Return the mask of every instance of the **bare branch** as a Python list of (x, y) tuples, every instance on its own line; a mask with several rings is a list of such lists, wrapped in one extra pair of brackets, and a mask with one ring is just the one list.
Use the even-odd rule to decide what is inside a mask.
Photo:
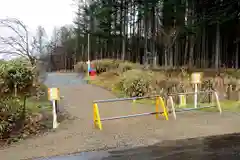
[[(18, 37), (9, 36), (11, 37), (4, 37), (0, 36), (0, 43), (4, 49), (2, 50), (0, 50), (0, 54), (16, 55), (26, 57), (28, 58), (32, 65), (34, 65), (35, 61), (35, 57), (33, 56), (29, 50), (29, 40), (27, 27), (24, 24), (24, 23), (17, 19), (13, 18), (10, 18), (6, 19), (0, 19), (0, 27), (5, 27), (9, 29), (14, 32), (17, 36)], [(25, 33), (21, 33), (20, 29), (15, 28), (17, 27), (23, 29)], [(7, 48), (9, 49), (6, 49)]]
[(2, 42), (3, 43), (6, 45), (6, 44), (16, 49), (17, 48), (22, 50), (22, 52), (27, 52), (26, 49), (23, 44), (22, 44), (16, 39), (14, 37), (10, 37), (6, 38), (0, 36), (0, 39)]
[(24, 55), (27, 55), (26, 50), (22, 45), (22, 44), (17, 41), (17, 40), (12, 37), (5, 38), (0, 36), (0, 40), (4, 46), (2, 47), (6, 48), (7, 46), (11, 48), (11, 50), (19, 52)]
[(26, 32), (26, 28), (20, 21), (16, 21), (9, 19), (3, 19), (1, 20), (0, 18), (0, 24), (4, 27), (9, 28), (22, 39), (20, 40), (26, 44), (27, 43), (24, 36), (20, 34), (20, 31), (19, 31), (11, 25), (10, 25), (11, 23), (17, 25), (21, 25), (19, 26), (23, 27), (23, 28)]
[(20, 49), (16, 48), (16, 46), (14, 44), (2, 37), (0, 37), (0, 39), (3, 45), (4, 44), (5, 45), (4, 48), (9, 47), (11, 47), (11, 49), (18, 50)]
[(19, 56), (29, 58), (27, 56), (15, 51), (5, 50), (0, 50), (0, 54), (7, 55), (18, 55)]

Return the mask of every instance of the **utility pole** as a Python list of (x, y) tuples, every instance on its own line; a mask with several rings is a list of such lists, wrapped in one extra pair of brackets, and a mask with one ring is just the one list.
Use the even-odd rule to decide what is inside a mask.
[(88, 33), (88, 61), (90, 61), (90, 33)]
[[(90, 21), (90, 16), (88, 16), (87, 19), (88, 22), (87, 27), (88, 31), (87, 36), (88, 41), (87, 45), (88, 45), (87, 55), (88, 61), (87, 60), (88, 69), (87, 74), (89, 78), (89, 70), (91, 65), (90, 64), (90, 23), (89, 25)], [(87, 8), (87, 2), (86, 1), (88, 0), (85, 0), (85, 8)]]
[[(90, 32), (89, 34), (90, 30), (90, 25), (91, 24), (87, 24), (88, 33), (87, 36), (88, 41), (87, 39), (88, 43), (87, 42), (88, 47), (87, 54), (88, 62), (90, 62)], [(85, 8), (87, 8), (87, 0), (85, 0)], [(90, 23), (90, 18), (88, 15), (88, 22)]]

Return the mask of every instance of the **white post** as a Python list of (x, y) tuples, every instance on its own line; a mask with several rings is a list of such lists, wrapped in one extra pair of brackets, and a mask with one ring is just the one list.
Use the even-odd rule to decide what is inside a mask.
[(194, 92), (194, 107), (197, 108), (197, 100), (198, 102), (197, 98), (198, 94), (197, 96), (198, 88), (198, 84), (196, 82), (194, 85), (195, 94)]
[(53, 120), (53, 129), (56, 129), (58, 126), (57, 120), (56, 107), (56, 102), (55, 104), (56, 100), (52, 100), (52, 104), (53, 110), (52, 108)]
[(87, 71), (87, 75), (89, 78), (89, 72), (91, 68), (91, 63), (89, 59), (87, 62), (87, 69), (88, 67)]
[(222, 113), (222, 111), (221, 106), (219, 100), (219, 98), (217, 92), (214, 92), (216, 103), (218, 109), (220, 113), (221, 115)]
[(175, 120), (176, 120), (176, 113), (173, 100), (172, 96), (169, 96), (169, 98), (171, 105), (170, 103), (171, 106), (173, 115)]

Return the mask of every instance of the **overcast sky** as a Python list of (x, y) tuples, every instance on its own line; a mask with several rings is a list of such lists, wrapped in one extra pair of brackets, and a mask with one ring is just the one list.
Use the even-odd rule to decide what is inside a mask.
[[(35, 31), (38, 25), (40, 25), (44, 27), (47, 33), (49, 38), (51, 37), (52, 31), (55, 25), (56, 26), (58, 27), (67, 24), (71, 24), (73, 20), (74, 16), (74, 10), (73, 1), (71, 0), (0, 0), (0, 18), (4, 18), (8, 17), (13, 18), (17, 18), (24, 22), (28, 27), (31, 33), (34, 34)], [(1, 28), (0, 30), (0, 35), (1, 33)]]

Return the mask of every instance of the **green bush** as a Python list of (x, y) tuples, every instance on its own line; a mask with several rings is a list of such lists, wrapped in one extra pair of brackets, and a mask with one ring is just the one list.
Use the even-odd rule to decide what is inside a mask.
[(43, 101), (48, 99), (48, 87), (46, 85), (39, 83), (41, 84), (36, 84), (32, 90), (31, 96), (32, 96), (37, 100), (41, 100)]
[(82, 62), (78, 62), (78, 63), (74, 65), (74, 71), (79, 73), (83, 72), (87, 72), (87, 64), (86, 63), (81, 61)]
[[(120, 61), (116, 60), (108, 59), (104, 59), (100, 60), (97, 60), (91, 61), (91, 64), (95, 67), (96, 71), (98, 74), (114, 69), (118, 68)], [(81, 61), (82, 62), (78, 62), (74, 67), (74, 70), (77, 72), (87, 72), (87, 65), (86, 63)]]
[(105, 59), (101, 60), (96, 60), (92, 61), (92, 63), (94, 66), (96, 70), (96, 71), (98, 74), (112, 70), (117, 69), (119, 65), (120, 61), (116, 60), (108, 59)]
[(141, 68), (140, 64), (136, 64), (131, 62), (125, 61), (121, 62), (120, 62), (118, 67), (121, 72), (125, 72), (129, 70)]
[(0, 104), (0, 139), (5, 139), (9, 138), (9, 137), (12, 132), (17, 130), (22, 127), (22, 123), (21, 123), (24, 118), (23, 105), (21, 104), (19, 99), (15, 97), (9, 97), (7, 98), (1, 99)]
[[(47, 91), (47, 87), (39, 82), (38, 77), (36, 70), (31, 66), (26, 63), (21, 62), (12, 60), (13, 61), (6, 61), (0, 62), (0, 141), (5, 141), (10, 142), (17, 139), (24, 134), (26, 130), (31, 130), (31, 134), (35, 130), (39, 130), (39, 126), (43, 126), (39, 123), (35, 123), (38, 119), (34, 119), (35, 116), (32, 114), (34, 109), (30, 111), (27, 110), (24, 105), (24, 99), (23, 97), (27, 96), (32, 99), (32, 98), (37, 96), (38, 100), (43, 97), (45, 101), (47, 97), (46, 93)], [(40, 101), (38, 101), (33, 103), (34, 106), (38, 104), (35, 103)], [(41, 115), (38, 110), (34, 110)]]
[[(116, 70), (117, 68), (120, 72), (124, 72), (133, 69), (140, 68), (140, 64), (136, 64), (131, 62), (119, 60), (109, 59), (103, 59), (101, 60), (97, 60), (91, 61), (91, 65), (92, 63), (96, 70), (96, 71), (98, 74), (112, 70)], [(87, 65), (86, 63), (81, 61), (82, 62), (78, 62), (74, 67), (75, 72), (86, 72), (87, 70)]]
[(152, 83), (153, 73), (151, 72), (139, 70), (133, 69), (135, 70), (130, 70), (123, 73), (122, 76), (121, 80), (116, 84), (118, 88), (122, 91), (128, 96), (134, 97), (135, 96), (144, 96), (152, 91), (152, 87), (151, 85)]
[(18, 94), (29, 93), (31, 90), (33, 86), (35, 76), (31, 69), (27, 67), (23, 64), (11, 62), (7, 63), (5, 63), (1, 64), (0, 69), (0, 82), (2, 94), (10, 94), (14, 93), (15, 89), (15, 87), (17, 88), (17, 92)]
[(227, 69), (226, 71), (225, 69), (225, 74), (226, 74), (232, 77), (239, 78), (240, 78), (240, 71), (236, 69)]

